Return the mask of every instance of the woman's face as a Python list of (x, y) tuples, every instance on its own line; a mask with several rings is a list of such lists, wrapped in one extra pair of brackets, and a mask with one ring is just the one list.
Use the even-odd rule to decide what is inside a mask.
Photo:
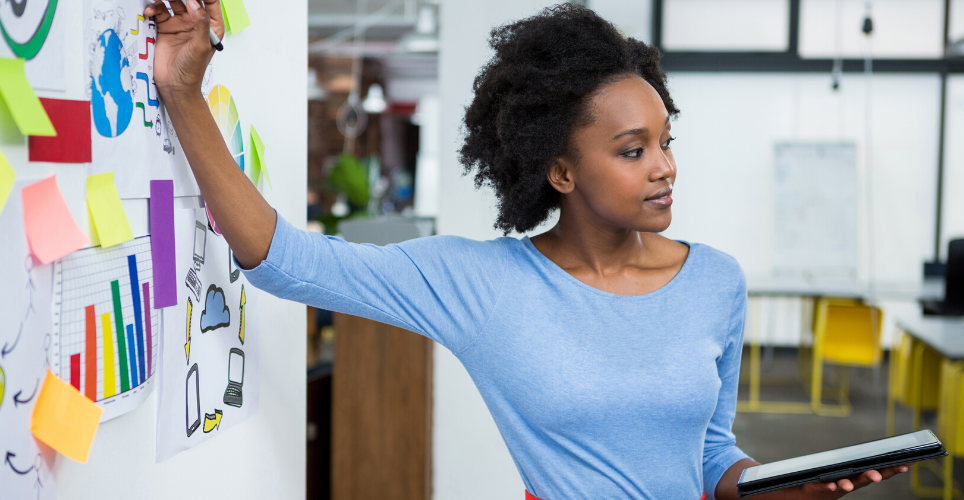
[(654, 88), (639, 76), (632, 75), (603, 87), (590, 101), (591, 123), (575, 131), (570, 139), (576, 158), (572, 167), (567, 169), (572, 190), (564, 196), (574, 196), (595, 215), (595, 219), (613, 227), (646, 232), (662, 232), (671, 224), (672, 189), (676, 175), (676, 165), (670, 145), (672, 138), (669, 117), (661, 98)]

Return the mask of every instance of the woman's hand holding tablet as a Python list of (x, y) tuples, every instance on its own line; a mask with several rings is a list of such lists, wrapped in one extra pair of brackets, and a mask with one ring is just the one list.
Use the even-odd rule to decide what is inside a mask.
[(847, 493), (906, 471), (910, 463), (946, 456), (946, 452), (938, 439), (929, 430), (912, 433), (761, 465), (749, 460), (737, 467), (730, 467), (734, 477), (738, 472), (741, 476), (736, 484), (737, 497), (732, 495), (733, 488), (723, 492), (718, 484), (717, 498), (744, 498), (758, 495), (761, 500), (772, 498), (789, 499), (839, 498)]

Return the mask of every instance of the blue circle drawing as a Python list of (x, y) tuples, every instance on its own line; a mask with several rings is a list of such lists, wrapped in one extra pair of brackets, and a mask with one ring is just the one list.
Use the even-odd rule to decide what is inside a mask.
[(98, 38), (98, 46), (92, 55), (91, 89), (93, 118), (97, 130), (103, 137), (115, 137), (121, 135), (127, 128), (132, 118), (134, 106), (131, 90), (123, 85), (125, 71), (128, 84), (130, 68), (128, 60), (122, 55), (123, 46), (119, 37), (112, 29), (108, 29)]

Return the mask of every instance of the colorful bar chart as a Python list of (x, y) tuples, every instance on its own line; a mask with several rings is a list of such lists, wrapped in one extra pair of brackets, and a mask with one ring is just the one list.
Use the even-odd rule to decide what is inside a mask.
[(106, 404), (135, 393), (152, 377), (156, 361), (153, 356), (158, 353), (157, 334), (160, 320), (158, 311), (150, 307), (150, 298), (153, 292), (150, 244), (150, 237), (142, 237), (105, 249), (97, 247), (78, 251), (55, 263), (53, 315), (54, 342), (51, 351), (51, 367), (61, 379), (67, 380), (85, 396), (108, 409), (123, 406)]

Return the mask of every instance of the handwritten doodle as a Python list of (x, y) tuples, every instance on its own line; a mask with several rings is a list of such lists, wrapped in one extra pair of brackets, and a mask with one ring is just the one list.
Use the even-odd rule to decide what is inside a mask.
[(145, 20), (145, 19), (142, 15), (138, 15), (137, 17), (137, 21), (136, 28), (130, 30), (131, 35), (138, 35), (140, 27), (140, 22)]
[(26, 285), (28, 298), (28, 305), (23, 320), (21, 321), (17, 336), (12, 345), (5, 342), (0, 352), (0, 359), (4, 358), (15, 349), (19, 342), (25, 325), (34, 311), (33, 301), (34, 293), (36, 289), (33, 279), (33, 274), (34, 262), (32, 257), (28, 256), (25, 261), (25, 268), (27, 272), (28, 280)]
[(153, 107), (159, 107), (159, 102), (156, 97), (156, 89), (155, 92), (155, 99), (150, 99), (150, 90), (152, 85), (147, 74), (139, 71), (136, 75), (136, 79), (139, 80), (144, 81), (147, 87), (147, 104)]
[(138, 55), (141, 60), (147, 60), (149, 55), (149, 49), (150, 45), (155, 45), (155, 39), (151, 37), (147, 37), (145, 47), (144, 53)]
[(191, 335), (190, 335), (192, 315), (193, 311), (193, 303), (190, 297), (188, 297), (187, 312), (186, 342), (184, 347), (188, 365), (190, 361), (190, 355)]
[(242, 345), (244, 344), (245, 332), (245, 311), (246, 297), (243, 283), (241, 289), (241, 294), (239, 310), (240, 323), (239, 334), (239, 339)]
[(213, 414), (205, 413), (205, 418), (203, 430), (204, 433), (208, 433), (219, 428), (223, 415), (222, 410), (215, 409)]
[(148, 128), (153, 128), (153, 123), (152, 121), (148, 121), (146, 117), (146, 109), (144, 104), (139, 102), (135, 104), (136, 107), (141, 109), (143, 113), (143, 121), (144, 119), (143, 125)]
[[(21, 404), (25, 404), (31, 402), (35, 396), (39, 387), (39, 379), (37, 379), (32, 394), (26, 399), (19, 399), (23, 391), (21, 390), (16, 393), (13, 398), (15, 406), (19, 406)], [(0, 390), (0, 396), (2, 396), (2, 390)]]
[[(185, 392), (186, 408), (186, 413), (187, 437), (191, 437), (193, 433), (197, 430), (201, 423), (200, 400), (200, 391), (199, 380), (198, 365), (196, 362), (190, 369), (187, 375)], [(192, 379), (194, 383), (192, 387)], [(194, 403), (192, 405), (192, 398)]]
[(212, 283), (207, 290), (204, 307), (201, 314), (200, 320), (201, 332), (204, 333), (230, 325), (230, 312), (225, 300), (224, 290)]

